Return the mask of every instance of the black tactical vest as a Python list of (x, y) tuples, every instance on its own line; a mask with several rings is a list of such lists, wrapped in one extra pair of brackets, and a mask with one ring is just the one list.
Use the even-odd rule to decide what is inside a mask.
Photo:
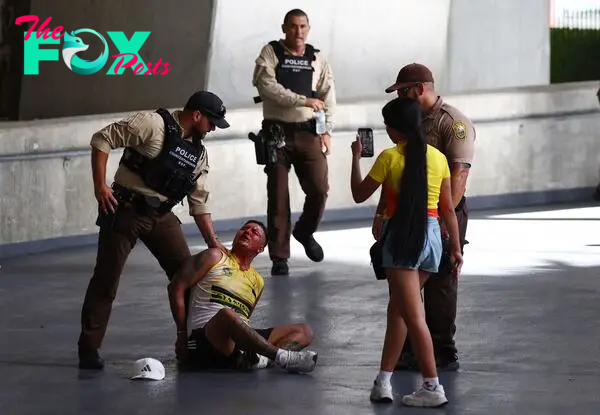
[(199, 147), (190, 142), (183, 139), (180, 133), (180, 129), (174, 118), (166, 109), (161, 108), (156, 111), (163, 118), (165, 125), (165, 138), (162, 150), (156, 158), (150, 159), (131, 148), (126, 148), (120, 161), (129, 169), (140, 175), (146, 185), (155, 191), (167, 197), (171, 200), (179, 202), (194, 190), (198, 176), (194, 174), (199, 161), (205, 150), (204, 146)]
[[(278, 60), (278, 64), (275, 70), (277, 82), (286, 88), (298, 94), (311, 98), (317, 97), (317, 93), (312, 89), (314, 69), (311, 64), (315, 59), (315, 53), (320, 51), (307, 43), (305, 47), (305, 52), (303, 56), (286, 55), (283, 45), (278, 41), (268, 42), (273, 48)], [(262, 100), (259, 95), (253, 99), (255, 103), (260, 103)]]

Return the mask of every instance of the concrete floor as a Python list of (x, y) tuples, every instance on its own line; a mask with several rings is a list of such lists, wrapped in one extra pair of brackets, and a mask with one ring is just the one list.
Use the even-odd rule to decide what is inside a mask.
[[(80, 306), (94, 264), (95, 247), (43, 254), (2, 262), (0, 278), (0, 414), (129, 414), (366, 414), (408, 413), (471, 414), (600, 414), (600, 207), (572, 208), (509, 214), (472, 214), (461, 282), (457, 340), (461, 361), (460, 372), (440, 374), (451, 404), (442, 409), (428, 410), (370, 404), (368, 394), (377, 371), (385, 327), (386, 285), (373, 279), (366, 253), (371, 241), (368, 223), (325, 229), (316, 236), (325, 248), (326, 260), (317, 266), (306, 260), (300, 245), (293, 245), (292, 276), (271, 278), (268, 260), (264, 255), (255, 262), (266, 278), (266, 289), (253, 321), (262, 326), (307, 319), (317, 335), (313, 348), (320, 352), (318, 368), (311, 375), (293, 375), (274, 369), (242, 374), (222, 373), (177, 373), (172, 352), (175, 335), (165, 290), (166, 278), (143, 245), (137, 246), (126, 267), (102, 351), (108, 365), (103, 373), (78, 371), (76, 351)], [(157, 382), (133, 382), (127, 379), (132, 362), (141, 357), (158, 357), (166, 366), (167, 378)], [(416, 374), (398, 373), (392, 378), (396, 394), (410, 392), (420, 379)], [(202, 247), (191, 240), (194, 252)]]

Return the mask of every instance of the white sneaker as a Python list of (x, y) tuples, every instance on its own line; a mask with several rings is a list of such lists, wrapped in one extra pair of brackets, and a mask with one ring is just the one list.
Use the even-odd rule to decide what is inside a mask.
[(290, 351), (289, 359), (287, 363), (282, 367), (288, 371), (292, 372), (303, 373), (312, 372), (316, 365), (318, 357), (318, 353), (313, 351), (304, 350), (302, 351)]
[(270, 360), (265, 356), (258, 354), (257, 354), (259, 361), (252, 366), (252, 369), (261, 369), (266, 368), (269, 366), (270, 362)]
[(448, 403), (443, 386), (441, 384), (436, 386), (436, 389), (432, 391), (422, 387), (415, 392), (409, 395), (402, 396), (402, 403), (407, 406), (418, 407), (438, 407), (444, 405)]
[(392, 387), (390, 383), (386, 385), (380, 385), (375, 380), (370, 394), (370, 399), (372, 402), (389, 403), (393, 402), (393, 398)]

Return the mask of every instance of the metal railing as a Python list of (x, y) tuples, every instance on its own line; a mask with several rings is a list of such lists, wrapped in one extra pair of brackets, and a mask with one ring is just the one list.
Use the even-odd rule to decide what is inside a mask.
[(595, 10), (583, 10), (579, 11), (565, 10), (562, 15), (556, 16), (554, 24), (555, 28), (587, 29), (595, 29), (600, 30), (600, 9)]

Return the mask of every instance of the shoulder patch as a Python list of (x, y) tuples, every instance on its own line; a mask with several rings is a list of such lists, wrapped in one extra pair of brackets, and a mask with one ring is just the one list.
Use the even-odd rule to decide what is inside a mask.
[(458, 140), (465, 140), (467, 133), (467, 128), (464, 122), (462, 121), (455, 121), (452, 125), (452, 129), (454, 133), (455, 138)]

